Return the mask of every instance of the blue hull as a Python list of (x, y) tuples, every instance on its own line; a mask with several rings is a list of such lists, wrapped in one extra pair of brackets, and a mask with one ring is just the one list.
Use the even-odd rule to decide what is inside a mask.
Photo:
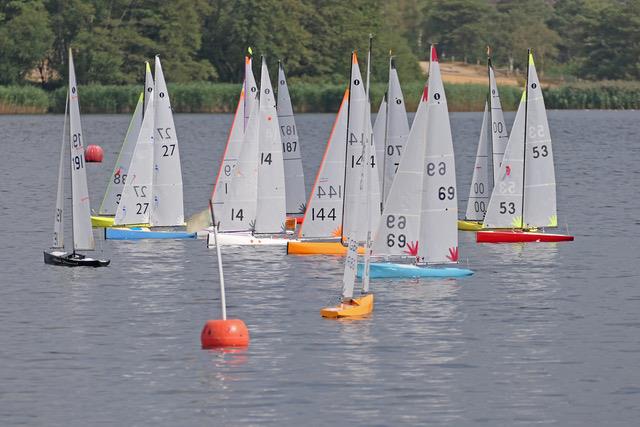
[(142, 229), (130, 228), (105, 228), (105, 239), (116, 240), (127, 240), (150, 239), (195, 239), (198, 235), (195, 233), (191, 233), (179, 231), (150, 231)]
[[(441, 278), (448, 278), (463, 277), (472, 275), (473, 271), (466, 269), (451, 267), (433, 268), (435, 267), (422, 267), (411, 264), (385, 263), (370, 263), (370, 278), (420, 278), (424, 277)], [(363, 264), (358, 264), (357, 276), (361, 277), (363, 269)]]

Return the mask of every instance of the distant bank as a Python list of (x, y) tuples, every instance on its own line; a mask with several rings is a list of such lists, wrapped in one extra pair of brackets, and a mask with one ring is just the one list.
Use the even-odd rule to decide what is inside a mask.
[[(603, 81), (574, 83), (551, 87), (544, 92), (546, 106), (550, 109), (640, 109), (640, 82)], [(240, 84), (214, 83), (169, 84), (172, 106), (176, 113), (222, 113), (234, 111), (240, 92)], [(27, 114), (64, 113), (66, 87), (50, 92), (31, 86), (0, 87), (0, 114)], [(86, 85), (79, 86), (80, 104), (83, 113), (128, 113), (132, 111), (142, 87), (137, 85), (119, 86)], [(294, 108), (298, 112), (336, 112), (344, 91), (344, 85), (300, 83), (289, 85)], [(450, 111), (483, 111), (487, 85), (470, 83), (460, 84), (450, 83), (444, 85)], [(521, 88), (509, 85), (499, 87), (503, 108), (514, 111), (521, 94)], [(422, 82), (403, 84), (403, 91), (408, 110), (415, 111), (422, 92)], [(372, 106), (375, 111), (386, 88), (385, 84), (372, 84)]]

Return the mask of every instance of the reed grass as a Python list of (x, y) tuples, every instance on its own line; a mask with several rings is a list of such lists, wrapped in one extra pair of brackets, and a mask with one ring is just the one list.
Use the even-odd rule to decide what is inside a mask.
[[(603, 81), (599, 82), (578, 82), (544, 89), (545, 105), (550, 109), (640, 109), (640, 82)], [(187, 84), (170, 84), (169, 89), (173, 111), (179, 113), (229, 113), (235, 110), (241, 88), (240, 84), (196, 82)], [(34, 86), (9, 86), (0, 88), (0, 114), (64, 112), (67, 89), (63, 87), (49, 92)], [(118, 86), (98, 85), (80, 85), (79, 92), (82, 113), (132, 113), (142, 88), (138, 85)], [(345, 89), (345, 85), (298, 82), (290, 85), (290, 93), (295, 112), (334, 112), (338, 109)], [(483, 111), (487, 87), (480, 84), (444, 84), (449, 111)], [(423, 82), (410, 82), (402, 85), (407, 111), (416, 111), (423, 90)], [(511, 86), (499, 86), (503, 109), (514, 110), (520, 99), (522, 88)], [(376, 112), (387, 85), (380, 83), (372, 83), (371, 88), (372, 109)]]

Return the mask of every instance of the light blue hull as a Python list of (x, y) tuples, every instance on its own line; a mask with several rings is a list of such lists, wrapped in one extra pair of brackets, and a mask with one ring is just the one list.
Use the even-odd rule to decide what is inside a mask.
[(197, 233), (191, 233), (180, 231), (153, 231), (137, 228), (105, 228), (105, 239), (116, 240), (127, 240), (150, 239), (194, 239), (197, 237)]
[[(433, 267), (423, 267), (410, 264), (388, 263), (370, 263), (370, 278), (420, 278), (424, 277), (441, 278), (448, 278), (463, 277), (473, 275), (473, 270), (451, 267), (443, 267), (439, 268)], [(363, 264), (358, 264), (357, 276), (361, 277), (363, 269)]]

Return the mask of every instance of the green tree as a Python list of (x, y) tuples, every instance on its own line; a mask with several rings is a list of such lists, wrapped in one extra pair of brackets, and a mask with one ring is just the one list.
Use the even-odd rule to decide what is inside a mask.
[(640, 79), (640, 63), (638, 59), (640, 55), (640, 0), (628, 0), (620, 3), (611, 3), (600, 11), (600, 19), (590, 22), (586, 29), (586, 35), (583, 47), (583, 54), (585, 58), (579, 70), (580, 76), (588, 78), (601, 79)]
[(9, 84), (21, 83), (25, 76), (36, 68), (40, 71), (40, 77), (43, 84), (45, 79), (44, 73), (46, 54), (51, 48), (52, 32), (49, 25), (48, 14), (42, 1), (38, 0), (6, 1), (0, 8), (0, 59), (0, 83)]
[(533, 48), (538, 72), (542, 74), (547, 60), (551, 60), (557, 55), (557, 45), (560, 40), (558, 34), (548, 27), (547, 22), (553, 14), (553, 8), (544, 0), (502, 0), (497, 4), (498, 16), (498, 29), (493, 37), (494, 55), (499, 58), (508, 61), (510, 68), (517, 67), (524, 69), (527, 63), (526, 53), (528, 48)]
[(484, 57), (485, 48), (489, 41), (489, 34), (491, 30), (490, 17), (494, 16), (494, 7), (484, 0), (430, 0), (425, 3), (424, 32), (424, 45), (427, 46), (431, 43), (437, 43), (444, 57), (454, 57), (465, 62), (470, 59), (474, 62), (479, 59)]

